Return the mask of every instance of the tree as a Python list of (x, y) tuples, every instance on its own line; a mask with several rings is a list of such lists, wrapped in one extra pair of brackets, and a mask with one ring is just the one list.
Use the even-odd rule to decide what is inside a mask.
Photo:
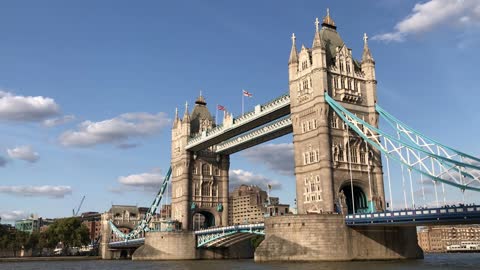
[(87, 227), (81, 223), (81, 220), (75, 217), (70, 217), (72, 218), (67, 218), (58, 220), (51, 224), (45, 232), (45, 246), (50, 248), (54, 248), (60, 241), (64, 245), (64, 249), (67, 250), (71, 247), (80, 247), (85, 245), (89, 243), (89, 235)]

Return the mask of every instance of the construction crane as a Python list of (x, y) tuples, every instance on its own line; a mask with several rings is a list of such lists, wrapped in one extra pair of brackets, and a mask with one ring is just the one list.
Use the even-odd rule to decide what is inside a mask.
[(76, 211), (74, 210), (76, 209), (72, 209), (72, 212), (73, 216), (78, 216), (78, 214), (84, 201), (85, 197), (85, 195), (84, 195), (81, 200), (79, 205)]

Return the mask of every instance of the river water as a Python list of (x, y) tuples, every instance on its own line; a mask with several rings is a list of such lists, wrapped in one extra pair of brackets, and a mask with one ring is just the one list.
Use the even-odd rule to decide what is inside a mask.
[(329, 262), (307, 263), (256, 263), (252, 260), (214, 260), (192, 261), (129, 261), (125, 260), (117, 261), (66, 261), (44, 262), (28, 262), (0, 263), (1, 270), (77, 270), (176, 270), (222, 270), (226, 269), (245, 270), (285, 270), (289, 269), (296, 270), (382, 270), (386, 269), (391, 270), (418, 270), (441, 269), (445, 270), (456, 269), (480, 270), (480, 253), (474, 253), (462, 254), (458, 253), (456, 254), (426, 254), (425, 259), (421, 260), (395, 261), (374, 261), (352, 262)]

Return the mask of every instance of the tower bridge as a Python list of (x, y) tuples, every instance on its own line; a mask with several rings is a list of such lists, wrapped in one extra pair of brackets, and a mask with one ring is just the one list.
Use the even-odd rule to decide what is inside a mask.
[[(297, 51), (295, 35), (292, 35), (292, 45), (288, 62), (288, 93), (261, 105), (238, 117), (225, 113), (222, 123), (216, 126), (208, 109), (205, 97), (199, 95), (191, 113), (187, 104), (182, 118), (176, 111), (172, 129), (171, 167), (153, 203), (142, 221), (129, 233), (122, 232), (111, 222), (105, 228), (126, 241), (104, 242), (102, 253), (108, 254), (107, 248), (139, 247), (133, 255), (133, 259), (169, 259), (240, 258), (252, 256), (254, 249), (248, 240), (259, 235), (266, 237), (255, 251), (255, 261), (282, 260), (348, 260), (421, 258), (423, 254), (417, 243), (415, 226), (426, 224), (464, 224), (480, 220), (480, 206), (441, 207), (446, 204), (446, 192), (480, 191), (480, 159), (442, 144), (409, 127), (377, 104), (377, 85), (374, 59), (368, 45), (368, 37), (364, 34), (362, 58), (357, 61), (339, 34), (335, 23), (328, 11), (322, 22), (316, 19), (311, 49), (303, 46)], [(289, 133), (293, 133), (294, 165), (298, 214), (266, 218), (264, 224), (228, 225), (228, 208), (230, 155)], [(151, 231), (148, 225), (162, 198), (171, 176), (172, 220), (179, 225), (176, 231)], [(404, 202), (402, 208), (411, 210), (399, 210), (391, 190), (399, 177), (392, 179), (390, 166), (400, 166)], [(434, 206), (428, 206), (424, 187), (428, 184), (435, 190)], [(421, 198), (415, 197), (414, 185), (421, 186)], [(200, 220), (206, 230), (199, 230), (193, 225)], [(386, 127), (379, 128), (380, 119), (386, 123)], [(443, 204), (439, 198), (439, 193), (443, 194)]]

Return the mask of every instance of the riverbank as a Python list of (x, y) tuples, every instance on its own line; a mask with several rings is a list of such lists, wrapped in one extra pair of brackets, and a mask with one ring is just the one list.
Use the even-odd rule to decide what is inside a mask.
[(101, 260), (101, 256), (58, 256), (52, 257), (54, 256), (50, 257), (18, 257), (4, 258), (0, 258), (0, 262), (25, 262), (44, 261), (80, 261), (97, 260)]

